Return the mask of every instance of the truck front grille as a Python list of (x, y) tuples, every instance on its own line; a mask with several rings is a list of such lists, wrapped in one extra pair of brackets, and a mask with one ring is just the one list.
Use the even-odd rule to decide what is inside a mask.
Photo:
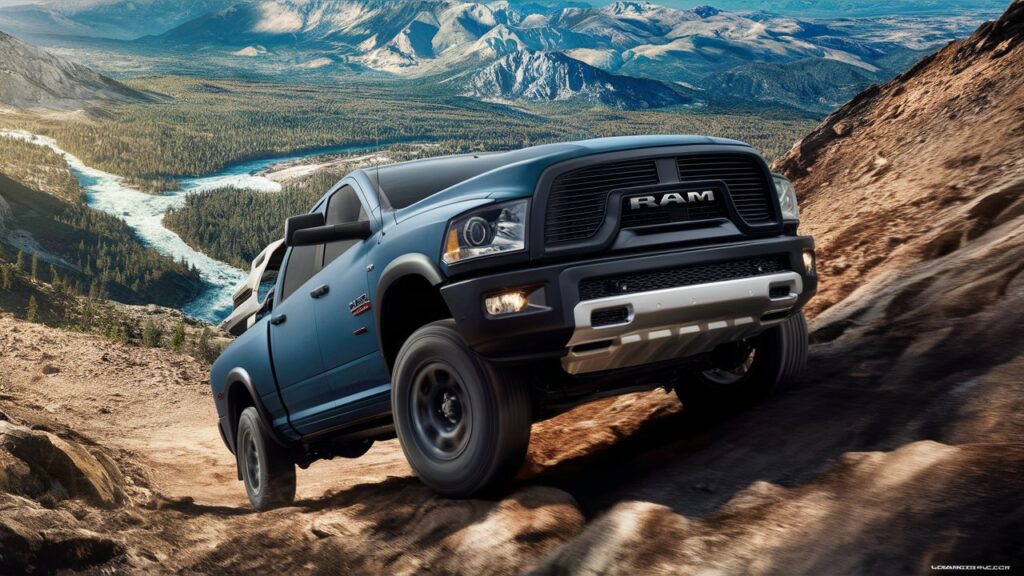
[[(643, 159), (594, 165), (566, 172), (556, 177), (550, 187), (545, 216), (544, 237), (546, 246), (557, 246), (582, 242), (595, 236), (607, 217), (608, 196), (613, 190), (670, 183), (659, 178), (657, 159)], [(772, 190), (768, 176), (759, 159), (746, 154), (706, 153), (671, 157), (677, 168), (682, 191), (688, 189), (687, 183), (719, 181), (724, 183), (740, 218), (749, 225), (774, 223)], [(715, 203), (703, 205), (673, 205), (642, 210), (623, 210), (621, 228), (627, 228), (726, 217), (727, 211), (720, 198)]]
[(551, 187), (545, 219), (545, 241), (549, 246), (588, 239), (594, 236), (605, 219), (608, 193), (614, 189), (657, 184), (659, 180), (655, 159), (602, 164), (568, 172), (557, 177)]
[(703, 155), (681, 156), (676, 159), (680, 180), (684, 182), (711, 181), (722, 181), (727, 185), (730, 196), (739, 214), (746, 223), (755, 225), (773, 222), (771, 188), (767, 176), (754, 158), (743, 155), (701, 154)]
[(694, 265), (662, 270), (641, 272), (610, 277), (583, 279), (578, 286), (580, 300), (584, 301), (613, 296), (751, 277), (775, 273), (790, 270), (786, 256), (771, 256), (717, 263)]

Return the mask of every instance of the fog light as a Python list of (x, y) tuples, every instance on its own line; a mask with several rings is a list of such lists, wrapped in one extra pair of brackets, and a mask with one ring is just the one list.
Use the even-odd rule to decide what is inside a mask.
[(493, 316), (515, 313), (523, 310), (529, 305), (529, 301), (526, 295), (520, 291), (510, 291), (486, 297), (484, 302), (487, 313)]
[(803, 263), (805, 267), (805, 271), (808, 273), (813, 273), (815, 270), (815, 256), (813, 250), (806, 250), (802, 252), (803, 259)]

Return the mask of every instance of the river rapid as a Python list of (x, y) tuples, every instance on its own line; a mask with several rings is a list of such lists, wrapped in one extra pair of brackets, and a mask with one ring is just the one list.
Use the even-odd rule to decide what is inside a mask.
[(352, 146), (317, 149), (298, 154), (260, 159), (233, 164), (218, 172), (207, 176), (182, 178), (178, 180), (179, 188), (159, 195), (147, 194), (125, 184), (123, 177), (88, 166), (77, 157), (60, 148), (52, 138), (23, 131), (0, 131), (0, 136), (18, 139), (52, 149), (64, 159), (84, 190), (87, 205), (116, 216), (126, 222), (144, 244), (175, 260), (183, 260), (197, 267), (203, 282), (203, 288), (200, 294), (181, 308), (189, 316), (215, 324), (230, 314), (232, 293), (248, 273), (193, 249), (174, 232), (164, 226), (163, 218), (168, 208), (183, 206), (187, 194), (227, 187), (243, 188), (271, 193), (280, 191), (280, 184), (258, 174), (273, 164), (331, 153), (342, 153), (368, 149), (361, 146)]

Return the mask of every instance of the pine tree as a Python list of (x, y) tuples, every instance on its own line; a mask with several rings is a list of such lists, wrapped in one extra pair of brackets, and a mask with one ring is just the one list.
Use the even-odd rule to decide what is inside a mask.
[(176, 327), (171, 340), (171, 349), (176, 352), (180, 351), (185, 341), (185, 326), (184, 321), (180, 321)]
[(33, 252), (31, 262), (31, 277), (33, 281), (38, 281), (38, 255)]
[(16, 266), (19, 273), (24, 272), (25, 262), (25, 257), (23, 251), (19, 250), (16, 257)]
[(2, 288), (5, 290), (10, 290), (12, 286), (12, 271), (10, 265), (4, 265), (0, 267), (2, 270)]
[(198, 342), (196, 356), (201, 359), (210, 360), (210, 356), (212, 355), (212, 351), (210, 343), (210, 331), (208, 327), (204, 327)]
[(159, 329), (153, 321), (152, 319), (147, 319), (143, 326), (142, 337), (142, 344), (146, 347), (155, 347), (159, 345), (160, 335)]
[(26, 319), (30, 322), (35, 322), (38, 312), (38, 305), (34, 295), (31, 295), (29, 299), (26, 315)]

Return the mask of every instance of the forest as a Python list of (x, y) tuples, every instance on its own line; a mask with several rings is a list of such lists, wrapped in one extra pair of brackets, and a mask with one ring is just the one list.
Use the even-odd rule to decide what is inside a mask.
[(299, 183), (285, 186), (279, 194), (232, 188), (225, 188), (189, 195), (181, 208), (168, 210), (163, 223), (179, 235), (185, 242), (211, 256), (243, 269), (248, 269), (252, 259), (272, 241), (283, 236), (284, 219), (288, 216), (307, 212), (319, 198), (340, 176), (322, 173)]
[(513, 106), (483, 102), (444, 92), (443, 86), (394, 81), (351, 80), (337, 85), (298, 85), (175, 77), (139, 78), (128, 82), (134, 88), (161, 95), (156, 103), (124, 104), (89, 110), (85, 115), (56, 119), (32, 114), (8, 115), (6, 123), (55, 138), (59, 145), (92, 166), (120, 175), (149, 192), (171, 189), (177, 177), (206, 175), (232, 162), (321, 148), (348, 145), (386, 145), (407, 142), (455, 143), (480, 149), (501, 150), (547, 142), (626, 134), (694, 133), (736, 138), (747, 141), (771, 158), (788, 149), (794, 141), (816, 124), (816, 119), (793, 111), (760, 109), (752, 110), (685, 106), (647, 111), (625, 111), (602, 108), (580, 109), (578, 105), (554, 103)]
[[(0, 244), (10, 264), (33, 279), (66, 286), (76, 292), (131, 303), (156, 303), (174, 307), (179, 306), (196, 296), (201, 286), (198, 272), (187, 263), (175, 261), (140, 243), (126, 224), (116, 217), (90, 208), (85, 204), (81, 189), (61, 157), (49, 149), (15, 139), (1, 138), (0, 143), (0, 193), (6, 213), (0, 227)], [(40, 250), (31, 250), (24, 241), (12, 242), (14, 229), (26, 231)]]

